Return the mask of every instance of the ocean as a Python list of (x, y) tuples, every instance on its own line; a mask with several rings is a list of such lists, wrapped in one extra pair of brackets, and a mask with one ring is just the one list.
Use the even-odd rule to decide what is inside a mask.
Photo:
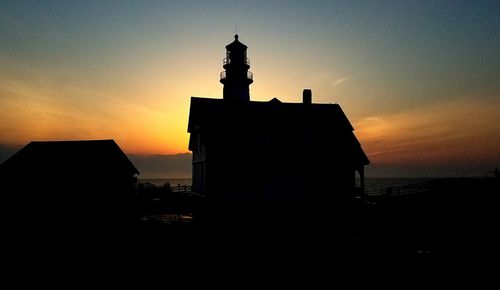
[[(382, 177), (384, 178), (376, 177), (366, 177), (365, 180), (365, 188), (367, 192), (372, 192), (384, 190), (385, 188), (401, 186), (417, 184), (429, 181), (432, 178), (394, 178)], [(192, 185), (192, 178), (166, 178), (147, 178), (143, 179), (139, 178), (137, 182), (144, 183), (150, 183), (156, 186), (162, 186), (164, 183), (169, 182), (171, 186), (182, 185)]]

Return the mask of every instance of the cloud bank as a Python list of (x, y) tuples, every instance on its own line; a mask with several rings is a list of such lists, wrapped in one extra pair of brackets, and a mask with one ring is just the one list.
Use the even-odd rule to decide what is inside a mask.
[(191, 178), (191, 165), (192, 155), (189, 153), (180, 153), (182, 154), (162, 155), (128, 155), (131, 160), (140, 172), (140, 178)]

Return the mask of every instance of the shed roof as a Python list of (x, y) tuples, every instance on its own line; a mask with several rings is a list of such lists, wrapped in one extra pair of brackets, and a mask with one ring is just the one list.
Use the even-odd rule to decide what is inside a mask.
[(76, 169), (80, 172), (85, 171), (92, 172), (110, 170), (110, 174), (117, 171), (129, 174), (139, 174), (139, 172), (114, 140), (80, 140), (76, 141), (32, 141), (0, 165), (0, 174), (12, 174), (18, 172), (28, 172), (39, 171), (44, 175), (67, 171), (71, 171)]

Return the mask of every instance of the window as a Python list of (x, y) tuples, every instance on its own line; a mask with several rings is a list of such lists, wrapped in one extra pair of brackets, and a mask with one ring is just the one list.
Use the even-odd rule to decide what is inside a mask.
[(355, 187), (357, 188), (361, 188), (361, 177), (359, 171), (356, 170), (355, 173)]

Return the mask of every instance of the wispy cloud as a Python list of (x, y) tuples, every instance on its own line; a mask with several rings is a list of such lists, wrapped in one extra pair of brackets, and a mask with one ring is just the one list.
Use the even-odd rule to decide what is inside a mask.
[(500, 100), (463, 100), (461, 101), (449, 101), (435, 104), (431, 106), (418, 108), (413, 110), (384, 115), (372, 116), (355, 120), (355, 132), (372, 161), (385, 164), (403, 164), (409, 166), (421, 164), (432, 164), (453, 162), (476, 162), (480, 160), (484, 160), (500, 162), (500, 110)]
[(171, 137), (177, 131), (185, 132), (184, 124), (180, 124), (177, 119), (172, 117), (170, 112), (164, 112), (156, 108), (151, 108), (122, 96), (125, 92), (96, 87), (70, 71), (52, 71), (35, 67), (30, 67), (12, 60), (5, 60), (0, 56), (0, 64), (4, 65), (0, 73), (0, 142), (7, 144), (25, 144), (31, 140), (92, 139), (111, 138), (116, 140), (127, 152), (142, 153), (148, 152), (171, 153), (186, 148), (184, 135), (180, 137)]
[(356, 73), (356, 74), (335, 79), (332, 83), (331, 87), (333, 88), (340, 85), (357, 77), (361, 74), (360, 73)]

